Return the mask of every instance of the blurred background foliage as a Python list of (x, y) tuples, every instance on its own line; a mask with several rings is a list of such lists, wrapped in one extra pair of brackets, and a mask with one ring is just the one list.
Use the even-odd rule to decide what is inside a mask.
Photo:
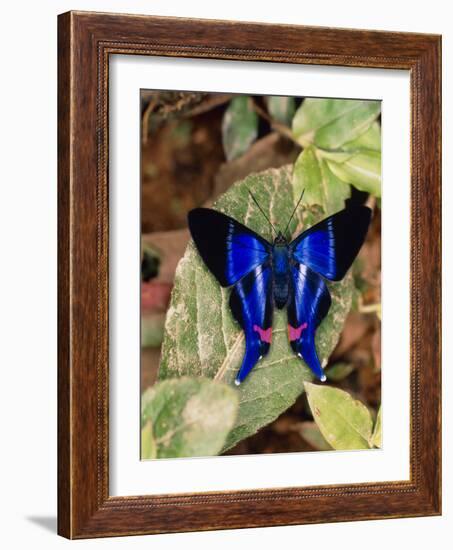
[[(283, 97), (246, 96), (185, 92), (143, 92), (141, 98), (142, 134), (141, 168), (142, 178), (142, 299), (142, 352), (141, 371), (142, 411), (142, 458), (209, 455), (221, 453), (239, 407), (234, 390), (224, 383), (185, 377), (157, 382), (166, 314), (170, 302), (176, 267), (188, 245), (187, 212), (197, 206), (210, 206), (237, 181), (270, 168), (291, 167), (293, 189), (306, 188), (304, 200), (308, 208), (321, 206), (328, 215), (344, 207), (345, 199), (365, 202), (374, 210), (373, 220), (365, 243), (352, 269), (354, 285), (352, 306), (326, 367), (327, 383), (323, 385), (307, 383), (294, 403), (274, 420), (228, 449), (225, 454), (246, 454), (379, 447), (381, 440), (380, 404), (381, 398), (380, 294), (381, 244), (380, 212), (381, 180), (380, 102)], [(226, 411), (224, 417), (214, 414), (219, 407)], [(212, 419), (208, 428), (200, 419)]]

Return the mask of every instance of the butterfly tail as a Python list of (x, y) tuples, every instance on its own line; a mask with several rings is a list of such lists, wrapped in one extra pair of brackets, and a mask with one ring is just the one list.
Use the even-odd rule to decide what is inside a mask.
[(326, 376), (320, 362), (316, 351), (315, 342), (315, 333), (312, 331), (307, 331), (299, 339), (291, 342), (291, 346), (297, 355), (302, 358), (314, 374), (319, 380), (324, 382), (326, 380)]
[(242, 364), (235, 378), (235, 384), (240, 385), (245, 379), (255, 365), (269, 352), (270, 344), (262, 341), (259, 332), (255, 331), (246, 331), (245, 336), (246, 348)]

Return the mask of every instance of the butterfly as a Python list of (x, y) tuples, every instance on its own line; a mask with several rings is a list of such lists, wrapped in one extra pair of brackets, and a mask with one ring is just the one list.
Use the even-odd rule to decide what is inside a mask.
[(328, 217), (304, 231), (291, 241), (286, 240), (285, 234), (303, 196), (303, 191), (284, 232), (278, 231), (266, 215), (251, 192), (254, 201), (277, 235), (272, 243), (231, 217), (215, 210), (207, 208), (195, 208), (188, 213), (188, 222), (191, 236), (203, 261), (222, 287), (231, 287), (229, 303), (232, 314), (245, 333), (245, 354), (235, 380), (235, 385), (240, 385), (254, 367), (269, 351), (272, 340), (273, 310), (287, 308), (288, 336), (291, 347), (295, 354), (304, 360), (316, 377), (322, 381), (327, 380), (315, 348), (315, 335), (318, 327), (327, 314), (331, 305), (331, 297), (325, 280), (338, 281), (344, 277), (362, 246), (370, 223), (371, 211), (368, 207), (360, 205), (350, 206)]

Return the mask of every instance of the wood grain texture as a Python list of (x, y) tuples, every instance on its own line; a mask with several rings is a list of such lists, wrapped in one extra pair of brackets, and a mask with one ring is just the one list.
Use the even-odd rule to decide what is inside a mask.
[(69, 248), (69, 211), (70, 191), (69, 187), (70, 177), (69, 163), (70, 155), (70, 91), (69, 40), (64, 39), (70, 34), (69, 17), (62, 17), (59, 21), (58, 48), (59, 55), (58, 64), (58, 152), (59, 156), (58, 167), (58, 531), (68, 533), (66, 526), (71, 513), (70, 500), (69, 496), (71, 491), (70, 476), (70, 436), (71, 432), (70, 409), (70, 297), (69, 274), (70, 253)]
[[(431, 35), (169, 18), (72, 12), (59, 16), (59, 129), (58, 136), (59, 158), (59, 275), (59, 338), (58, 397), (59, 401), (58, 532), (65, 537), (76, 538), (356, 520), (441, 514), (440, 444), (441, 424), (440, 334), (441, 142), (440, 37)], [(411, 481), (230, 492), (127, 497), (109, 497), (108, 485), (108, 62), (109, 54), (134, 54), (367, 67), (410, 70), (411, 78), (411, 387)]]

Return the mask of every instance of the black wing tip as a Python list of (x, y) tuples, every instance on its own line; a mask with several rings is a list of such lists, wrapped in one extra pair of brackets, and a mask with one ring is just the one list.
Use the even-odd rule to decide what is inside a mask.
[(211, 208), (201, 207), (196, 207), (188, 212), (187, 218), (188, 220), (188, 225), (191, 232), (192, 233), (202, 226), (206, 229), (206, 224), (215, 223), (221, 221), (224, 226), (228, 220), (233, 220), (236, 224), (241, 225), (241, 224), (229, 216), (217, 210)]
[(219, 213), (214, 210), (208, 208), (198, 207), (189, 211), (187, 216), (189, 229), (193, 237), (197, 235), (200, 231), (206, 230), (206, 223), (211, 222), (214, 217)]
[(194, 210), (189, 211), (187, 217), (189, 230), (191, 234), (195, 241), (194, 234), (198, 234), (198, 231), (200, 223), (199, 212), (199, 208), (192, 209)]
[[(363, 228), (367, 230), (371, 221), (372, 215), (372, 209), (365, 205), (357, 204), (352, 205), (348, 206), (343, 210), (339, 212), (347, 216), (353, 215), (363, 226)], [(366, 230), (365, 233), (366, 236)]]
[(346, 206), (344, 210), (349, 212), (354, 211), (357, 213), (361, 213), (361, 214), (371, 218), (372, 210), (371, 208), (366, 205), (353, 203)]
[(372, 213), (372, 209), (366, 205), (362, 205), (361, 204), (360, 209), (363, 215), (369, 219), (371, 219)]
[[(346, 208), (342, 212), (344, 216), (339, 217), (341, 231), (343, 236), (342, 243), (339, 247), (340, 258), (344, 260), (338, 262), (338, 271), (335, 276), (329, 279), (335, 282), (341, 281), (344, 277), (359, 253), (366, 239), (370, 224), (372, 215), (372, 209), (365, 205), (356, 204)], [(343, 225), (347, 218), (352, 216), (356, 223)]]
[(200, 215), (206, 215), (206, 213), (210, 212), (210, 209), (201, 207), (196, 207), (188, 212), (187, 216), (189, 227), (192, 223), (196, 222)]
[(189, 218), (200, 213), (205, 212), (210, 212), (214, 210), (209, 208), (203, 207), (195, 207), (188, 212), (188, 216)]
[(365, 234), (364, 237), (365, 239), (372, 217), (372, 209), (365, 205), (361, 205), (360, 213), (361, 219), (364, 225), (365, 230)]

